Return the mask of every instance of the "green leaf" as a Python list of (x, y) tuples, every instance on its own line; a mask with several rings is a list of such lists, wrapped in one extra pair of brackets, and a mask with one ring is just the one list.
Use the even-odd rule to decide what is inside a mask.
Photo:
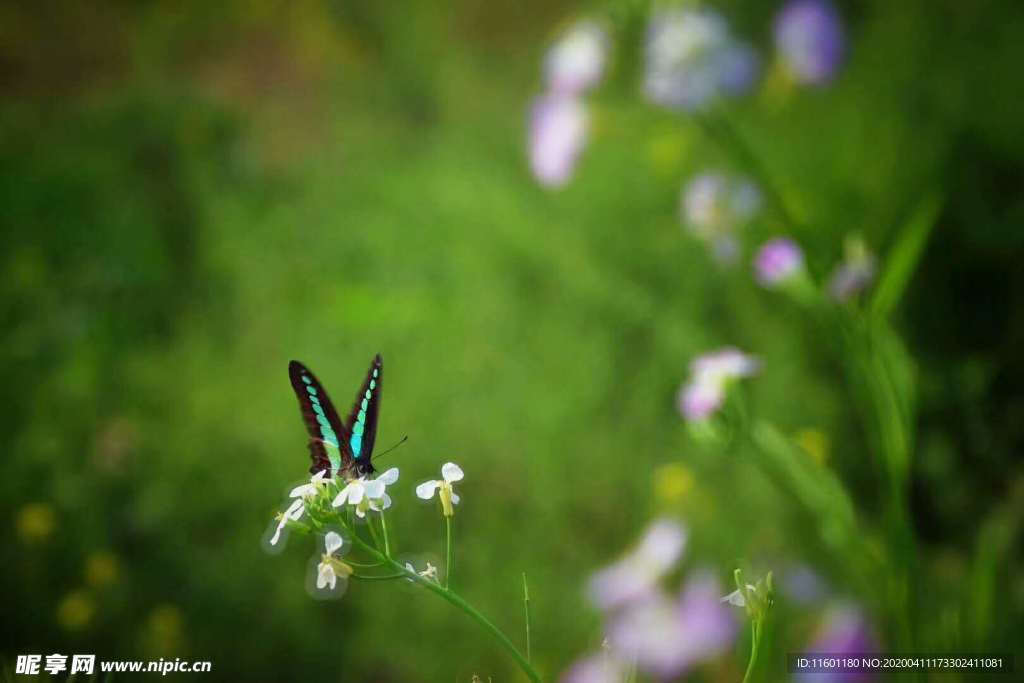
[(899, 302), (920, 259), (929, 236), (936, 222), (942, 202), (938, 194), (929, 194), (916, 208), (905, 225), (901, 228), (895, 242), (886, 256), (885, 263), (871, 302), (872, 311), (879, 316), (888, 316)]

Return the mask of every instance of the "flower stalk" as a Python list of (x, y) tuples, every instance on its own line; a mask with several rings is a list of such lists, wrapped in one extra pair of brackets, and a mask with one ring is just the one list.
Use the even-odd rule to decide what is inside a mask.
[(445, 528), (446, 544), (445, 586), (446, 590), (449, 587), (451, 575), (453, 570), (453, 555), (452, 532), (452, 516), (445, 516)]
[(386, 556), (377, 548), (367, 543), (354, 532), (352, 538), (353, 544), (362, 550), (375, 560), (398, 573), (394, 576), (373, 578), (406, 578), (432, 592), (463, 612), (497, 640), (500, 645), (511, 655), (525, 675), (534, 683), (540, 683), (541, 679), (528, 660), (519, 650), (507, 635), (460, 596), (443, 586), (403, 566), (391, 558)]

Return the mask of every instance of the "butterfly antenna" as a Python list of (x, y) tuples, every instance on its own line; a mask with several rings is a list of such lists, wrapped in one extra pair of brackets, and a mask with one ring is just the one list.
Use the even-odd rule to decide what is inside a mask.
[(384, 451), (377, 454), (372, 457), (372, 460), (375, 460), (396, 449), (403, 444), (408, 440), (408, 435), (406, 435), (398, 442), (389, 448)]

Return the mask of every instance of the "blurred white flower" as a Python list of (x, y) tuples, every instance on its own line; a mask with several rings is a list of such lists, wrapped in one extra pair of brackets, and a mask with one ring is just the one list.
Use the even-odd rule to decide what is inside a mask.
[(325, 537), (325, 551), (317, 569), (317, 588), (322, 589), (328, 586), (331, 591), (335, 588), (339, 576), (346, 577), (352, 574), (351, 566), (333, 557), (334, 553), (341, 549), (343, 542), (342, 537), (335, 532), (328, 532)]
[(739, 250), (736, 232), (760, 211), (762, 200), (760, 191), (754, 183), (745, 178), (729, 176), (714, 171), (697, 175), (683, 189), (680, 201), (681, 220), (699, 238), (711, 244), (719, 261), (727, 263), (734, 262)]
[(691, 364), (691, 378), (680, 390), (678, 398), (678, 408), (685, 419), (697, 421), (705, 419), (719, 409), (724, 401), (728, 385), (734, 380), (753, 375), (758, 369), (760, 364), (757, 359), (731, 346), (699, 356)]
[(701, 109), (722, 95), (740, 94), (752, 85), (758, 74), (759, 66), (756, 54), (750, 46), (734, 39), (724, 18), (712, 10), (667, 8), (654, 13), (649, 24), (646, 47), (646, 70), (644, 88), (647, 97), (655, 103), (672, 108), (691, 111)]
[(457, 505), (460, 499), (453, 489), (452, 484), (463, 479), (464, 474), (461, 468), (454, 463), (448, 462), (441, 467), (442, 479), (426, 481), (416, 487), (416, 494), (420, 499), (428, 500), (432, 498), (435, 491), (439, 490), (439, 497), (441, 501), (444, 516), (450, 517), (454, 514), (453, 505)]
[(405, 567), (409, 572), (418, 574), (421, 577), (431, 581), (437, 582), (438, 574), (437, 568), (429, 562), (426, 563), (426, 568), (418, 572), (410, 562), (406, 562)]
[(604, 609), (615, 609), (650, 594), (656, 587), (658, 582), (678, 561), (685, 547), (687, 536), (685, 529), (674, 520), (662, 519), (652, 523), (636, 548), (614, 564), (600, 571), (591, 578), (588, 588), (590, 599), (598, 606)]
[(585, 144), (588, 132), (588, 115), (583, 103), (571, 95), (554, 93), (541, 96), (534, 101), (530, 116), (529, 151), (531, 168), (534, 175), (542, 185), (553, 188), (562, 187), (570, 180), (577, 160)]
[(558, 40), (549, 51), (545, 60), (544, 69), (548, 87), (550, 92), (565, 95), (578, 95), (597, 84), (602, 77), (608, 48), (608, 35), (598, 22), (591, 20), (585, 20), (577, 23)]

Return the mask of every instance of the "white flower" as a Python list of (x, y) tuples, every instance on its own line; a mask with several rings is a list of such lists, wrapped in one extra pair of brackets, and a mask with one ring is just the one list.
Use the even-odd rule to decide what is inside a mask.
[(426, 563), (426, 569), (417, 572), (411, 563), (406, 562), (405, 567), (409, 572), (418, 574), (419, 576), (431, 581), (437, 582), (438, 576), (437, 568), (429, 562)]
[(589, 117), (585, 105), (576, 97), (556, 92), (543, 95), (535, 99), (530, 112), (529, 131), (529, 154), (531, 169), (538, 181), (546, 187), (558, 188), (567, 184), (571, 178), (577, 161), (585, 146), (588, 135)]
[(554, 44), (547, 55), (544, 66), (549, 88), (558, 93), (576, 95), (594, 86), (602, 77), (608, 46), (608, 38), (603, 28), (595, 21), (586, 20), (578, 23), (565, 33), (561, 39)]
[(760, 363), (756, 358), (731, 347), (728, 347), (700, 356), (691, 363), (691, 380), (681, 388), (678, 398), (678, 407), (684, 418), (694, 421), (700, 421), (706, 419), (719, 409), (724, 402), (728, 385), (735, 380), (753, 375), (759, 369)]
[(321, 487), (325, 487), (329, 479), (326, 479), (326, 470), (317, 473), (312, 476), (309, 483), (296, 487), (289, 493), (289, 497), (295, 499), (283, 513), (279, 513), (277, 517), (279, 524), (270, 541), (270, 545), (276, 545), (280, 538), (281, 533), (289, 520), (299, 520), (305, 511), (304, 503), (305, 499), (316, 497)]
[(298, 520), (304, 512), (304, 507), (302, 499), (297, 499), (287, 508), (285, 512), (278, 514), (277, 518), (279, 523), (270, 541), (270, 545), (276, 545), (280, 538), (281, 533), (289, 520)]
[(319, 491), (321, 487), (326, 485), (330, 480), (326, 476), (327, 470), (322, 470), (312, 476), (309, 483), (296, 487), (289, 493), (289, 497), (294, 498), (306, 498), (315, 497)]
[(381, 511), (390, 507), (392, 501), (386, 491), (386, 487), (397, 482), (399, 475), (399, 468), (390, 468), (375, 479), (369, 481), (364, 477), (349, 481), (335, 498), (332, 505), (339, 508), (347, 503), (355, 507), (356, 515), (364, 518), (367, 510)]
[(351, 566), (333, 557), (334, 553), (341, 549), (343, 542), (342, 537), (335, 532), (328, 532), (325, 538), (325, 548), (326, 552), (322, 555), (322, 559), (317, 568), (317, 588), (322, 589), (329, 586), (330, 591), (335, 588), (339, 575), (346, 577), (352, 574)]
[[(740, 607), (744, 607), (746, 604), (746, 600), (743, 593), (738, 589), (722, 597), (719, 602), (728, 603)], [(755, 586), (751, 584), (745, 584), (748, 591), (755, 590)]]
[(453, 505), (457, 505), (460, 500), (459, 496), (453, 491), (452, 484), (463, 479), (464, 474), (461, 468), (454, 463), (448, 462), (441, 467), (442, 479), (426, 481), (416, 487), (416, 494), (420, 499), (428, 500), (432, 498), (436, 490), (440, 490), (439, 497), (441, 501), (443, 514), (447, 517), (453, 516)]

